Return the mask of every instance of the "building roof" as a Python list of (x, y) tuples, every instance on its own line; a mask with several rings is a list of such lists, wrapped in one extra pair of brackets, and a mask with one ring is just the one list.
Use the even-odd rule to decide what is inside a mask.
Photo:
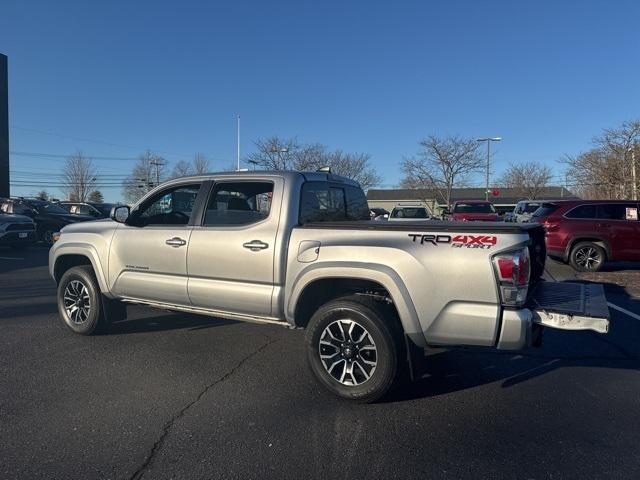
[[(440, 197), (434, 190), (409, 189), (370, 189), (367, 193), (367, 200), (408, 201), (414, 201), (424, 199), (430, 199)], [(498, 204), (515, 204), (521, 200), (527, 200), (517, 188), (498, 188), (500, 194), (496, 196), (489, 195), (489, 201)], [(542, 189), (536, 200), (542, 200), (579, 199), (575, 195), (564, 187), (556, 186), (550, 186)], [(485, 188), (453, 188), (451, 196), (451, 202), (462, 200), (485, 200)]]

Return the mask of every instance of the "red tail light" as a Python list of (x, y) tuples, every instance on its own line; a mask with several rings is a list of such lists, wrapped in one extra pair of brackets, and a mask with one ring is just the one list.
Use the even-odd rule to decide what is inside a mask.
[(527, 248), (516, 251), (497, 255), (493, 259), (496, 273), (498, 280), (502, 303), (511, 306), (521, 306), (526, 300), (531, 270), (529, 252)]
[(542, 224), (543, 228), (547, 231), (549, 231), (553, 230), (558, 227), (559, 223), (560, 222), (555, 221), (551, 221), (547, 219)]

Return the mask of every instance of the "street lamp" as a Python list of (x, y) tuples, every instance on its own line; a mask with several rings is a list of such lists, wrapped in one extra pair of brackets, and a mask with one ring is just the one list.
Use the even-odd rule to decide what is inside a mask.
[(289, 149), (285, 147), (279, 149), (276, 147), (272, 147), (270, 150), (271, 153), (277, 153), (279, 165), (280, 164), (282, 163), (281, 157), (281, 153), (288, 153)]
[(490, 164), (490, 148), (491, 142), (497, 142), (503, 139), (500, 137), (487, 137), (483, 138), (479, 138), (475, 140), (478, 142), (487, 142), (487, 151), (486, 174), (486, 183), (485, 198), (488, 202), (489, 196), (489, 186)]

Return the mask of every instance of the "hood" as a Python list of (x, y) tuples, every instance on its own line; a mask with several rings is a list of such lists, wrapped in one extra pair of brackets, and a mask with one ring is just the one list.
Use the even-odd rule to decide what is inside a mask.
[(94, 217), (88, 216), (69, 214), (58, 214), (48, 213), (49, 217), (57, 219), (63, 222), (70, 223), (83, 222), (95, 219)]
[(496, 213), (453, 213), (450, 218), (455, 221), (496, 221), (499, 219), (499, 215)]
[(75, 233), (77, 232), (82, 233), (103, 232), (110, 229), (115, 229), (120, 224), (108, 218), (106, 219), (99, 219), (88, 222), (83, 220), (68, 224), (61, 229), (61, 232), (66, 233)]
[(8, 214), (0, 213), (0, 224), (7, 223), (31, 223), (33, 222), (31, 218), (27, 216), (23, 215), (15, 214)]

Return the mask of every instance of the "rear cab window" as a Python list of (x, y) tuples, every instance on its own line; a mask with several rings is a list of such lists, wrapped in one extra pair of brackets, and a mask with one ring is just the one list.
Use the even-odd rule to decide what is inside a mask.
[(318, 222), (325, 222), (359, 220), (370, 220), (369, 208), (364, 194), (360, 188), (350, 185), (327, 182), (307, 182), (302, 185), (299, 223), (302, 224)]
[(554, 212), (559, 208), (559, 204), (549, 203), (544, 203), (537, 209), (536, 209), (532, 215), (532, 217), (545, 217), (552, 214)]

